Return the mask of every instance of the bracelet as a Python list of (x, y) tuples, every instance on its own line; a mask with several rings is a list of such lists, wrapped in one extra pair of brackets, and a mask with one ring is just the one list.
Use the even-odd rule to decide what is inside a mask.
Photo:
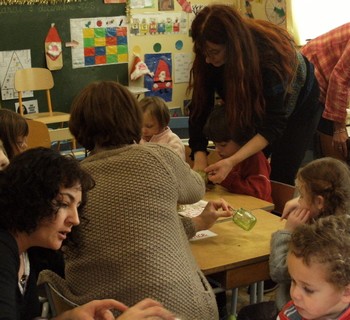
[(341, 128), (337, 130), (334, 130), (333, 134), (339, 134), (347, 131), (346, 128)]

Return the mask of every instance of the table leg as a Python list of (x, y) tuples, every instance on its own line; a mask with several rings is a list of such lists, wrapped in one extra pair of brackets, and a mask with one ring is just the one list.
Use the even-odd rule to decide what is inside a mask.
[(263, 301), (264, 295), (264, 281), (259, 281), (257, 284), (257, 301), (258, 303)]
[(250, 285), (250, 304), (254, 304), (257, 303), (257, 283), (254, 283)]
[[(236, 319), (237, 309), (238, 290), (238, 289), (239, 288), (234, 288), (233, 290), (232, 288), (231, 304), (230, 317), (229, 319), (231, 320)], [(230, 318), (233, 316), (235, 318)]]

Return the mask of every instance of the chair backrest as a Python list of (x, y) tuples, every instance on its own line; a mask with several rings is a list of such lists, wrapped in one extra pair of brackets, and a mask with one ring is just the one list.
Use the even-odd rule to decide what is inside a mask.
[(275, 208), (274, 207), (273, 213), (280, 215), (282, 215), (283, 210), (286, 202), (290, 200), (296, 196), (296, 190), (295, 186), (283, 183), (277, 181), (271, 180), (271, 194), (272, 198)]
[(41, 122), (33, 120), (26, 119), (26, 121), (28, 125), (29, 130), (29, 134), (27, 140), (28, 148), (43, 147), (50, 148), (51, 146), (51, 139), (49, 133), (49, 131), (47, 125)]
[(23, 106), (22, 101), (23, 91), (30, 91), (45, 90), (46, 92), (48, 108), (49, 112), (52, 113), (52, 108), (50, 90), (54, 86), (54, 82), (53, 77), (51, 71), (45, 68), (28, 68), (24, 69), (16, 70), (15, 77), (15, 88), (18, 93), (19, 103), (19, 107), (21, 115), (23, 115)]
[(71, 150), (76, 149), (76, 144), (74, 136), (70, 132), (68, 127), (53, 129), (48, 129), (47, 125), (40, 121), (33, 120), (29, 119), (26, 119), (29, 129), (29, 134), (27, 140), (28, 148), (43, 147), (51, 148), (54, 141), (58, 143), (57, 149), (60, 150), (60, 143), (70, 141), (71, 143)]
[(44, 285), (46, 296), (48, 300), (50, 308), (50, 313), (52, 317), (55, 317), (68, 310), (70, 310), (77, 306), (77, 304), (76, 304), (65, 297), (51, 284), (47, 282), (46, 282), (42, 285)]

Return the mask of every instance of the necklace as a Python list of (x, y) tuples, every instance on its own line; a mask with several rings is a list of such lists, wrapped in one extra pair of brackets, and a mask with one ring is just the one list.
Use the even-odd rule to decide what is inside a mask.
[(27, 283), (29, 277), (30, 271), (30, 266), (27, 252), (23, 252), (20, 256), (20, 273), (23, 269), (23, 273), (24, 274), (19, 274), (18, 286), (19, 284), (19, 289), (22, 295), (24, 295), (26, 289)]

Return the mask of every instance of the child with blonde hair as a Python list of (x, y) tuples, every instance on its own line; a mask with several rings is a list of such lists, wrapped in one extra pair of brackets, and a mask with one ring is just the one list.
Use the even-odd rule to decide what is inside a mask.
[(170, 120), (170, 112), (165, 102), (162, 98), (156, 96), (144, 97), (140, 102), (140, 105), (143, 112), (142, 139), (141, 137), (140, 145), (149, 142), (165, 144), (172, 148), (184, 161), (185, 159), (185, 149), (184, 145), (179, 137), (172, 131), (168, 125)]
[(298, 226), (292, 234), (287, 257), (288, 270), (291, 277), (291, 287), (290, 292), (292, 300), (287, 303), (277, 318), (277, 320), (287, 320), (289, 319), (300, 320), (306, 319), (311, 320), (322, 319), (345, 320), (350, 319), (350, 216), (344, 215), (342, 216), (329, 216), (318, 220), (311, 224), (303, 224)]

